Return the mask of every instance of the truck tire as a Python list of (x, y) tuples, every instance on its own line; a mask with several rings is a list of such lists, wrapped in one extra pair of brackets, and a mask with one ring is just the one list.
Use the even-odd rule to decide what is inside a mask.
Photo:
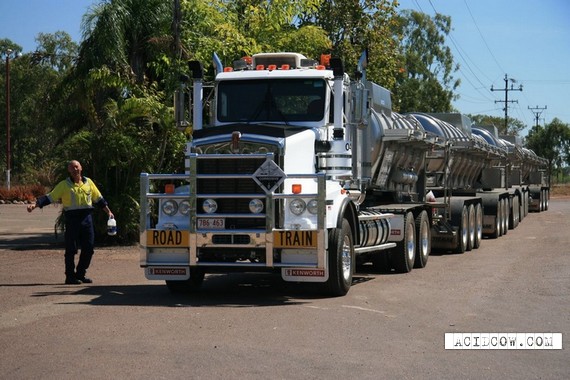
[(461, 212), (459, 220), (458, 233), (458, 242), (457, 246), (455, 250), (456, 253), (463, 253), (466, 251), (469, 238), (468, 239), (469, 233), (469, 224), (468, 211), (466, 206), (463, 206)]
[(516, 193), (512, 199), (509, 209), (510, 209), (509, 222), (509, 229), (514, 229), (518, 226), (520, 218), (520, 212), (519, 197)]
[(329, 235), (329, 244), (328, 259), (329, 277), (325, 285), (327, 294), (334, 296), (345, 296), (351, 287), (355, 261), (355, 256), (353, 240), (351, 229), (348, 221), (343, 219), (341, 228), (334, 228)]
[(474, 247), (476, 230), (475, 209), (474, 205), (472, 203), (468, 208), (468, 239), (466, 249), (466, 251), (471, 251)]
[(473, 246), (476, 249), (480, 247), (483, 235), (483, 212), (482, 207), (480, 203), (478, 203), (475, 207), (475, 227), (476, 229), (475, 234), (475, 238)]
[(502, 231), (503, 231), (502, 235), (506, 235), (508, 233), (508, 229), (509, 213), (510, 215), (509, 208), (509, 203), (507, 198), (502, 199), (503, 209), (503, 216), (502, 223), (503, 221)]
[(499, 201), (497, 201), (497, 205), (495, 219), (495, 227), (494, 231), (491, 235), (492, 238), (498, 238), (501, 236), (502, 226), (502, 203)]
[(427, 264), (428, 259), (431, 251), (431, 232), (428, 215), (424, 209), (418, 216), (415, 220), (416, 228), (416, 255), (414, 265), (415, 268), (424, 268)]
[(391, 259), (392, 265), (396, 272), (401, 273), (407, 273), (412, 270), (415, 262), (416, 250), (415, 221), (412, 213), (408, 212), (405, 217), (404, 223), (403, 240), (402, 242), (398, 242), (391, 255)]
[(203, 269), (195, 268), (190, 268), (190, 278), (187, 280), (178, 281), (170, 280), (166, 280), (166, 284), (170, 292), (174, 294), (183, 293), (187, 293), (192, 292), (198, 290), (201, 286), (205, 276), (205, 272)]

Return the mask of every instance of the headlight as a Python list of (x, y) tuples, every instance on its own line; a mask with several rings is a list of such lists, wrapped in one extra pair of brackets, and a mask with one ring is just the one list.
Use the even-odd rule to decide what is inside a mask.
[(289, 203), (289, 208), (292, 213), (296, 215), (300, 215), (301, 214), (305, 211), (306, 207), (306, 206), (305, 202), (301, 199), (298, 198), (293, 200)]
[(264, 208), (263, 202), (259, 199), (252, 199), (249, 203), (249, 210), (254, 214), (258, 214), (262, 212)]
[(175, 215), (178, 210), (178, 204), (173, 200), (167, 200), (162, 203), (162, 212), (167, 215), (171, 216)]
[(212, 199), (206, 199), (203, 203), (202, 207), (204, 211), (205, 212), (209, 214), (215, 213), (217, 210), (218, 206), (216, 201)]
[(309, 212), (310, 213), (315, 215), (318, 211), (318, 201), (315, 199), (313, 199), (309, 201), (307, 205), (307, 209)]
[(190, 206), (189, 201), (185, 200), (179, 204), (179, 210), (182, 215), (187, 216), (189, 215), (190, 210)]

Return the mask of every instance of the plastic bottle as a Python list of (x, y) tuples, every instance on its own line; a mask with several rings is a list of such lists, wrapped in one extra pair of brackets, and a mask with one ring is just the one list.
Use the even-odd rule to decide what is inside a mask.
[(110, 217), (108, 220), (107, 227), (107, 231), (108, 235), (112, 236), (116, 235), (117, 232), (116, 221), (113, 217)]

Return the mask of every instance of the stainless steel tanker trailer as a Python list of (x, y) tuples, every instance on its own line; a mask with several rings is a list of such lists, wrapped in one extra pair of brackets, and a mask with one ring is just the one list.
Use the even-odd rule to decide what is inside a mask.
[[(357, 263), (371, 263), (381, 268), (404, 272), (426, 265), (432, 247), (460, 252), (479, 247), (487, 224), (492, 218), (489, 234), (499, 235), (507, 231), (511, 192), (506, 185), (487, 187), (495, 172), (501, 172), (509, 157), (508, 151), (472, 132), (470, 123), (461, 117), (462, 123), (444, 121), (446, 115), (400, 114), (392, 111), (390, 92), (366, 79), (366, 55), (361, 56), (355, 80), (347, 75), (340, 60), (324, 56), (318, 62), (297, 53), (263, 53), (235, 61), (231, 67), (224, 67), (215, 55), (215, 79), (211, 87), (204, 83), (202, 64), (195, 61), (189, 63), (193, 82), (182, 84), (175, 98), (177, 126), (188, 134), (184, 166), (179, 173), (159, 174), (141, 173), (140, 264), (149, 280), (164, 280), (171, 291), (187, 291), (201, 286), (205, 273), (266, 271), (277, 272), (286, 281), (311, 283), (333, 296), (344, 295), (350, 288)], [(209, 124), (203, 124), (204, 102), (209, 105)], [(530, 178), (531, 169), (521, 169), (521, 180)], [(204, 97), (204, 87), (212, 91)]]

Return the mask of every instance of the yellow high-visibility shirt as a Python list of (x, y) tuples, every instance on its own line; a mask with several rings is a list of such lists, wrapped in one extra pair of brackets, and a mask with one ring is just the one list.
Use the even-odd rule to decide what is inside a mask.
[(64, 211), (93, 208), (93, 203), (97, 203), (103, 198), (101, 193), (93, 181), (86, 177), (82, 177), (82, 181), (78, 184), (75, 183), (69, 178), (58, 183), (51, 192), (47, 194), (47, 197), (51, 203), (56, 202), (61, 202), (63, 206)]

